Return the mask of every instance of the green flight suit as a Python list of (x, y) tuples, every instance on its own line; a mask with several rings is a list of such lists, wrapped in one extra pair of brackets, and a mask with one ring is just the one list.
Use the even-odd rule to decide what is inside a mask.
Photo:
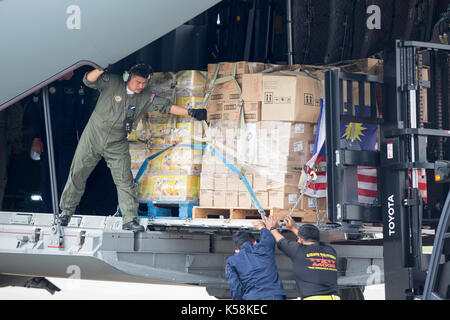
[(7, 144), (8, 146), (8, 140), (12, 143), (21, 143), (22, 135), (22, 128), (23, 108), (20, 103), (16, 103), (4, 110), (0, 111), (0, 210), (2, 209), (4, 194), (7, 182), (7, 173), (8, 151)]
[[(103, 74), (94, 82), (87, 81), (86, 74), (82, 82), (87, 86), (101, 92), (96, 106), (83, 132), (77, 147), (71, 166), (69, 176), (61, 197), (60, 206), (63, 215), (72, 215), (77, 207), (84, 192), (87, 179), (99, 161), (103, 157), (111, 171), (113, 179), (117, 188), (119, 204), (122, 214), (124, 224), (133, 220), (137, 215), (138, 205), (137, 190), (131, 170), (131, 159), (129, 151), (129, 145), (123, 123), (127, 116), (135, 120), (144, 112), (156, 110), (162, 113), (169, 113), (172, 104), (169, 99), (159, 97), (151, 93), (148, 87), (139, 94), (128, 94), (125, 82), (117, 75)], [(128, 106), (136, 108), (132, 112)]]

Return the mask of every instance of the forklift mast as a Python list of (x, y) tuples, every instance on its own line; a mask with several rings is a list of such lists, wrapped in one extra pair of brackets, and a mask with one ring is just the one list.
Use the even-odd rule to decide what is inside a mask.
[[(383, 76), (347, 73), (336, 70), (327, 72), (325, 79), (326, 98), (328, 213), (330, 221), (355, 225), (370, 222), (383, 224), (384, 275), (386, 299), (414, 299), (423, 293), (427, 270), (433, 270), (432, 261), (428, 264), (422, 252), (423, 229), (425, 225), (434, 227), (440, 222), (442, 236), (436, 231), (435, 240), (444, 239), (448, 224), (448, 201), (444, 204), (449, 188), (448, 174), (450, 165), (450, 111), (448, 94), (450, 65), (449, 45), (408, 41), (396, 41), (394, 46), (385, 50)], [(367, 125), (376, 125), (378, 129), (378, 148), (374, 150), (362, 150), (342, 141), (341, 127), (344, 122)], [(373, 204), (361, 204), (358, 200), (358, 167), (377, 168), (377, 197)], [(433, 275), (436, 285), (446, 289), (440, 291), (440, 298), (449, 298), (450, 272), (443, 272), (450, 267), (448, 263), (435, 268), (443, 271)], [(370, 112), (362, 113), (352, 101), (365, 101), (366, 90), (370, 90)], [(426, 186), (430, 195), (425, 203), (418, 182), (428, 176)], [(439, 248), (448, 251), (448, 243), (443, 243), (440, 247), (434, 246), (434, 255)], [(430, 80), (423, 79), (422, 69), (430, 71)], [(424, 101), (424, 90), (428, 90), (428, 101)], [(359, 90), (352, 90), (356, 84)], [(440, 264), (437, 257), (435, 264)]]

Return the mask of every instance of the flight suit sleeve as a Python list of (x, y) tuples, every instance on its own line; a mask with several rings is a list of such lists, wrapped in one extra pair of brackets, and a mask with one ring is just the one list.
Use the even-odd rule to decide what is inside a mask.
[(154, 94), (152, 94), (147, 101), (144, 107), (144, 112), (158, 111), (159, 113), (166, 114), (170, 113), (170, 109), (173, 104), (169, 99), (158, 96)]
[(104, 73), (100, 76), (98, 78), (96, 81), (92, 82), (87, 79), (87, 74), (90, 72), (86, 72), (83, 78), (83, 82), (87, 87), (100, 91), (102, 91), (113, 84), (117, 83), (118, 79), (116, 75), (113, 75), (108, 73)]

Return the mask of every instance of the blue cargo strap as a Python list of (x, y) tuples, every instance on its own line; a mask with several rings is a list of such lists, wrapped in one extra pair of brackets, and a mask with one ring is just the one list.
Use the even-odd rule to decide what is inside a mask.
[(138, 182), (147, 168), (149, 162), (156, 158), (170, 149), (176, 146), (178, 144), (176, 143), (172, 145), (152, 155), (145, 159), (145, 160), (141, 166), (134, 180), (135, 183), (139, 183)]
[(242, 171), (238, 169), (231, 163), (227, 160), (225, 156), (210, 144), (206, 145), (198, 144), (178, 144), (176, 143), (164, 149), (159, 152), (152, 155), (145, 160), (138, 172), (135, 178), (135, 183), (137, 183), (147, 168), (149, 162), (155, 158), (159, 156), (170, 149), (174, 148), (176, 146), (184, 147), (188, 147), (192, 149), (203, 150), (209, 150), (217, 157), (234, 173), (242, 180), (260, 214), (262, 219), (266, 218), (265, 217), (265, 212), (256, 197), (254, 192), (245, 176)]

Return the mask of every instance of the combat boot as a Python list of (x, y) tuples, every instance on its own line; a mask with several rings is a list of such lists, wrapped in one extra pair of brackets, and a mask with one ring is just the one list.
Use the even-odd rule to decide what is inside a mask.
[(60, 223), (60, 225), (65, 227), (66, 226), (67, 226), (70, 221), (71, 217), (71, 216), (63, 214), (62, 213), (59, 217)]
[(142, 232), (146, 229), (138, 223), (136, 218), (131, 221), (123, 225), (122, 229), (125, 230), (127, 230), (135, 232)]

